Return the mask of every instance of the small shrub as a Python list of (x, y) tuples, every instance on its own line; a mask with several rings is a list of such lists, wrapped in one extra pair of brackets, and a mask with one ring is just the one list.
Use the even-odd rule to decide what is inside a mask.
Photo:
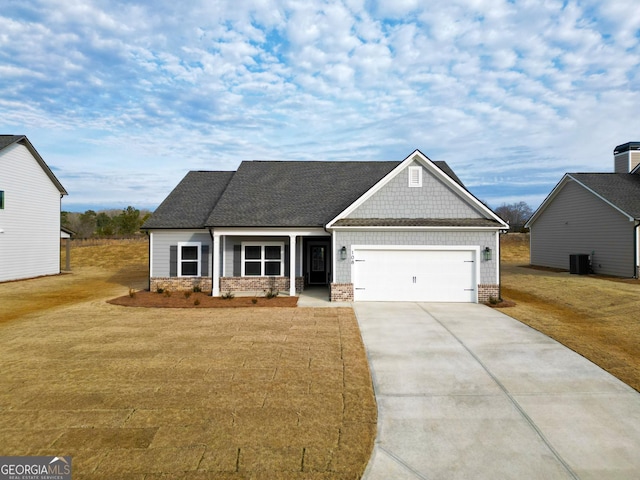
[(257, 304), (257, 300), (258, 302), (257, 298), (252, 298), (252, 300), (251, 300), (253, 304)]
[(265, 292), (265, 296), (267, 299), (271, 299), (277, 297), (279, 293), (279, 291), (277, 290), (270, 289)]
[(197, 297), (194, 301), (194, 304), (195, 306), (200, 305), (201, 302), (200, 301)]
[(129, 297), (134, 298), (136, 296), (136, 292), (135, 289), (134, 289), (130, 287), (129, 290)]
[(497, 298), (493, 296), (490, 296), (489, 301), (490, 304), (493, 305), (498, 305), (496, 304), (500, 303), (501, 299)]
[(184, 295), (187, 300), (191, 295), (193, 293), (190, 291), (184, 291)]
[(162, 294), (164, 291), (164, 289), (160, 287), (158, 287), (156, 291), (158, 294)]
[(222, 294), (221, 297), (222, 299), (227, 300), (233, 299), (236, 296), (230, 291), (227, 292)]
[(202, 292), (202, 290), (200, 286), (201, 285), (194, 285), (193, 287), (193, 291), (194, 293), (198, 293)]
[(165, 290), (164, 292), (164, 296), (167, 297), (171, 297), (172, 293), (170, 290)]

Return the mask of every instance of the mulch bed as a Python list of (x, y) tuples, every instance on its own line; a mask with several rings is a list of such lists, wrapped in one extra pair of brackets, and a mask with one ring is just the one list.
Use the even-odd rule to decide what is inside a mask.
[(163, 308), (228, 308), (251, 307), (297, 307), (297, 297), (279, 296), (271, 298), (261, 297), (251, 297), (245, 296), (228, 299), (224, 299), (219, 297), (213, 297), (205, 293), (199, 292), (185, 292), (181, 292), (159, 293), (147, 291), (136, 291), (132, 296), (128, 295), (118, 297), (108, 301), (111, 304), (130, 307)]

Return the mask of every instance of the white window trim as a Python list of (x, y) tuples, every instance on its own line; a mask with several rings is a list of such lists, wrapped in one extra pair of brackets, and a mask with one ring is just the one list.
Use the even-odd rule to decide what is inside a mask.
[[(279, 277), (284, 277), (285, 257), (284, 246), (284, 242), (241, 242), (241, 276), (245, 277), (245, 246), (257, 246), (261, 247), (261, 259), (250, 259), (247, 261), (255, 262), (260, 261), (261, 265), (261, 275), (249, 275), (252, 277), (268, 277), (264, 274), (265, 270), (265, 263), (277, 261), (272, 259), (265, 259), (265, 247), (270, 246), (279, 246), (281, 254), (280, 257), (280, 275), (276, 275)], [(270, 277), (274, 275), (267, 275)]]
[(422, 166), (409, 166), (408, 169), (408, 186), (413, 188), (418, 187), (422, 187)]
[[(192, 278), (201, 276), (202, 245), (201, 242), (178, 242), (177, 269), (178, 277), (188, 277)], [(197, 275), (183, 275), (182, 272), (182, 248), (185, 247), (193, 247), (193, 246), (197, 247), (197, 252), (198, 252), (196, 260), (185, 260), (185, 262), (197, 262)]]

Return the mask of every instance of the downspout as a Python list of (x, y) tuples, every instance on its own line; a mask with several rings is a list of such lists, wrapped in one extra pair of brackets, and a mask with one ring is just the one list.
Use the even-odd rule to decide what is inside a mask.
[(337, 264), (335, 248), (335, 237), (332, 232), (328, 232), (326, 224), (322, 228), (331, 236), (331, 277), (329, 285), (329, 290), (331, 293), (331, 284), (335, 283), (335, 272)]
[(639, 243), (640, 245), (639, 238), (639, 233), (640, 221), (635, 220), (636, 223), (634, 229), (634, 274), (633, 279), (637, 279), (639, 275), (639, 270), (638, 259), (639, 261), (638, 253)]
[(501, 257), (501, 230), (498, 229), (496, 237), (496, 247), (497, 252), (496, 259), (496, 265), (498, 276), (497, 280), (499, 288), (498, 293), (498, 301), (502, 301), (502, 293), (501, 295), (502, 287), (502, 280)]
[(148, 238), (148, 252), (149, 264), (148, 285), (148, 290), (151, 291), (151, 285), (152, 263), (152, 252), (151, 237), (148, 230), (145, 230), (145, 234)]
[[(60, 238), (61, 225), (61, 221), (62, 203), (63, 196), (64, 195), (60, 194), (60, 203), (58, 217), (58, 228), (57, 237)], [(60, 248), (58, 245), (58, 273), (59, 275), (62, 271), (61, 267), (60, 252)], [(68, 263), (69, 259), (69, 249), (66, 249), (66, 260)], [(58, 239), (58, 244), (59, 246), (60, 242)], [(68, 239), (67, 242), (69, 241)]]
[(214, 238), (213, 231), (210, 227), (208, 230), (210, 234), (210, 237), (212, 241), (211, 246), (211, 252), (212, 252), (210, 260), (210, 266), (209, 271), (211, 272), (212, 282), (212, 289), (213, 287), (213, 282), (214, 270), (213, 272), (214, 264), (214, 256), (217, 252), (214, 252)]
[(499, 292), (499, 300), (502, 300), (502, 269), (500, 264), (501, 260), (501, 256), (502, 252), (500, 247), (501, 239), (501, 235), (505, 235), (508, 234), (509, 229), (503, 229), (498, 231), (498, 243), (499, 249), (498, 251), (499, 253), (497, 261), (498, 263), (498, 270)]

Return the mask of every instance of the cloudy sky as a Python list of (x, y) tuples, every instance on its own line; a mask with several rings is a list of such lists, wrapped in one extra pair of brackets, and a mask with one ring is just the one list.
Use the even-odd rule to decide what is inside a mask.
[(475, 195), (493, 206), (526, 200), (535, 209), (566, 171), (612, 171), (612, 148), (621, 143), (640, 140), (640, 11), (635, 0), (337, 0), (237, 0), (143, 1), (105, 0), (6, 0), (0, 12), (0, 134), (26, 134), (69, 192), (62, 209), (73, 211), (132, 206), (154, 209), (189, 170), (233, 170), (241, 160), (402, 160), (417, 148), (433, 160), (446, 160)]

